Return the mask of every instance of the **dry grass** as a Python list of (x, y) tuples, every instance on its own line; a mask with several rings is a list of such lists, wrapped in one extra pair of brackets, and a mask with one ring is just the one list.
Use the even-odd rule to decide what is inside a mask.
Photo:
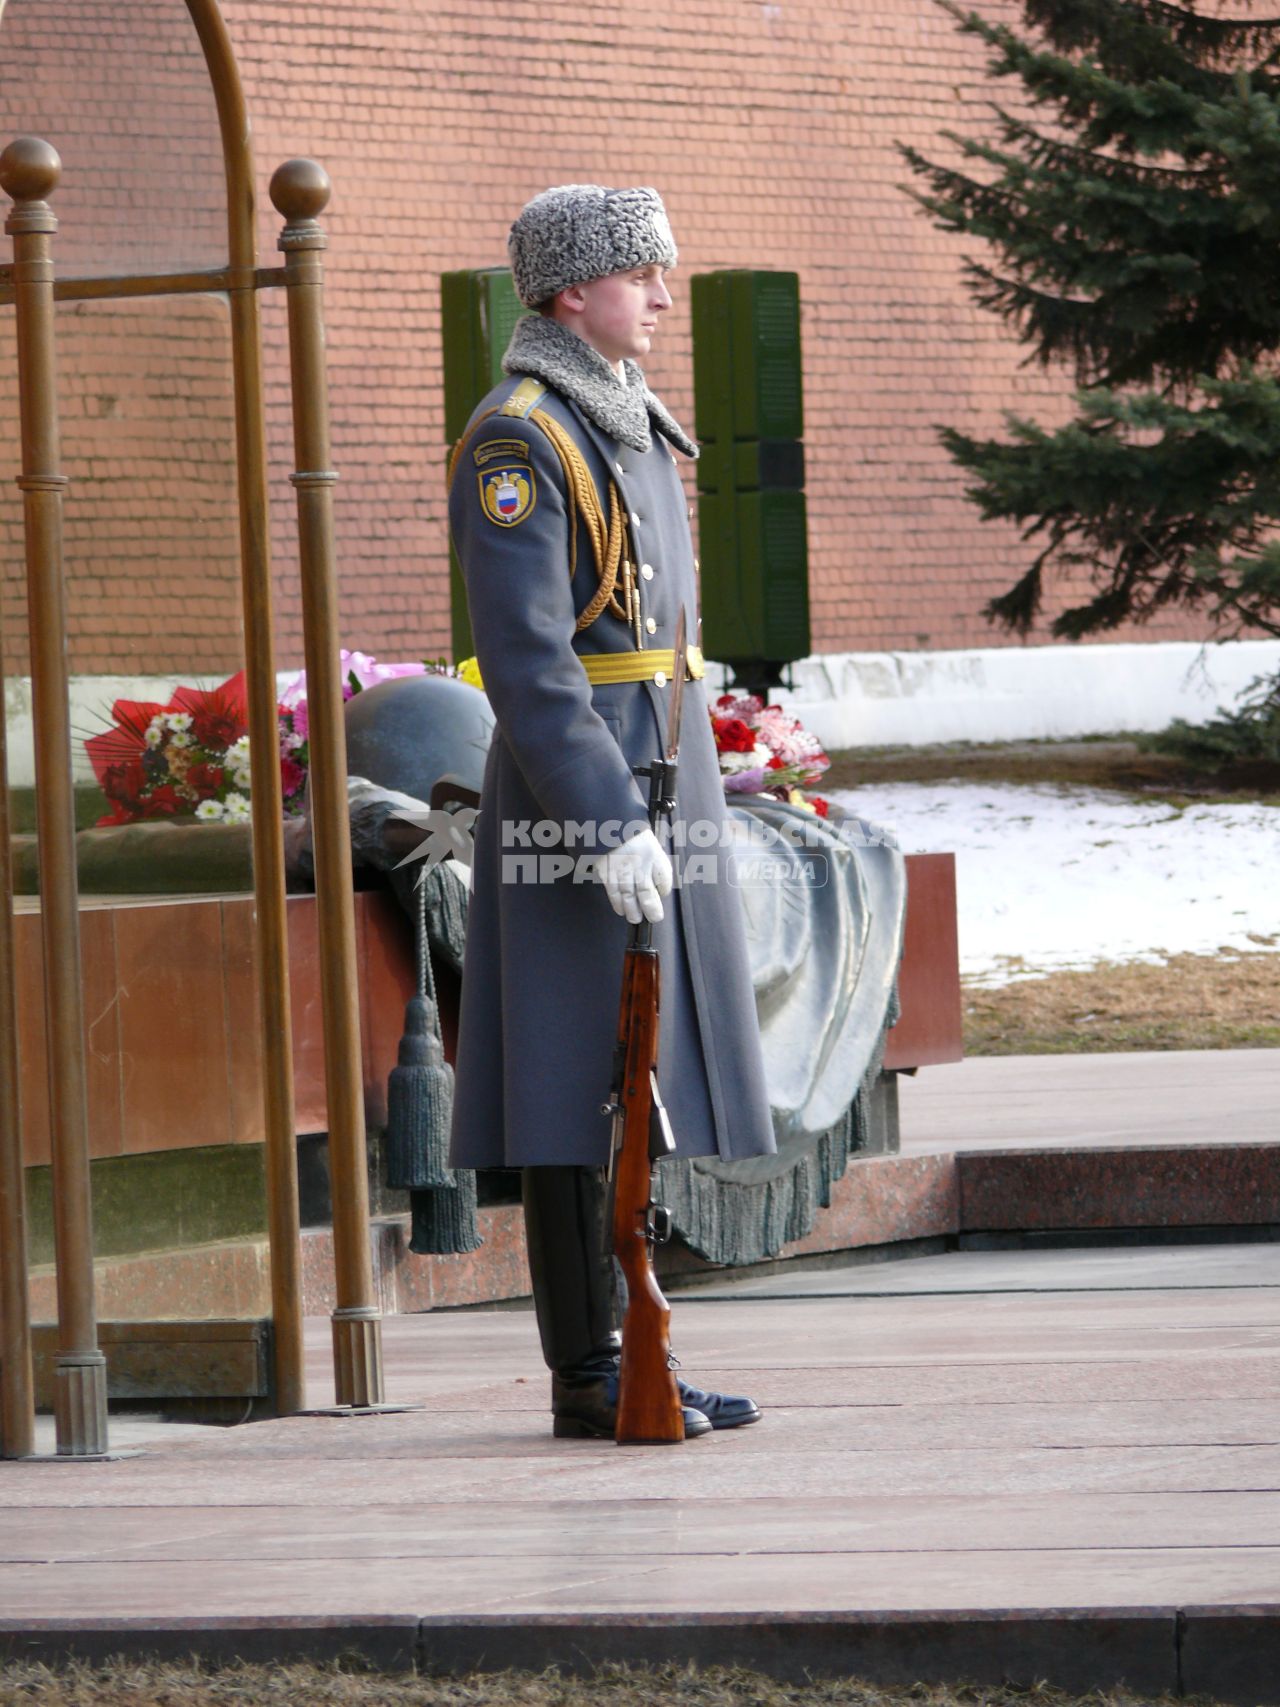
[(831, 769), (825, 774), (820, 791), (874, 786), (878, 783), (962, 781), (976, 783), (1059, 784), (1115, 790), (1144, 798), (1166, 799), (1173, 802), (1261, 800), (1280, 804), (1280, 765), (1258, 762), (1209, 770), (1163, 754), (1144, 752), (1136, 740), (1117, 737), (1105, 739), (858, 749), (833, 753)]
[(676, 1700), (684, 1707), (960, 1707), (1160, 1707), (1169, 1697), (1134, 1696), (1123, 1690), (1077, 1698), (1046, 1687), (1029, 1689), (963, 1686), (884, 1689), (849, 1679), (786, 1686), (753, 1672), (671, 1666), (652, 1668), (605, 1666), (588, 1678), (562, 1676), (559, 1672), (487, 1674), (451, 1679), (385, 1675), (330, 1665), (232, 1666), (216, 1671), (196, 1665), (143, 1664), (121, 1661), (102, 1667), (76, 1666), (55, 1670), (38, 1665), (0, 1666), (0, 1707), (230, 1707), (247, 1703), (300, 1704), (304, 1707), (594, 1707), (655, 1707)]
[(1106, 963), (1086, 970), (1065, 971), (990, 988), (968, 984), (964, 991), (964, 1047), (969, 1056), (1146, 1050), (1228, 1049), (1280, 1046), (1280, 955), (1263, 951), (1234, 955), (1226, 950), (1219, 956), (1178, 953), (1159, 965)]

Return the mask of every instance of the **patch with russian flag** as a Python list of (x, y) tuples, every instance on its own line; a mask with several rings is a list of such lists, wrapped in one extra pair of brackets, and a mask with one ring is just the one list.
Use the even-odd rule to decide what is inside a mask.
[(528, 467), (505, 466), (478, 475), (481, 499), (486, 515), (497, 525), (509, 527), (523, 521), (532, 510), (536, 501), (536, 490), (533, 470)]

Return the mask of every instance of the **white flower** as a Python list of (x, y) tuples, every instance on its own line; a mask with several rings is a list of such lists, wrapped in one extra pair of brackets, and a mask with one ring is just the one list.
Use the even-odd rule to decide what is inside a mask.
[(251, 779), (249, 769), (242, 767), (235, 767), (232, 771), (232, 780), (237, 788), (248, 791), (251, 785)]
[(160, 745), (164, 736), (163, 718), (156, 716), (150, 722), (145, 733), (146, 744), (151, 747), (156, 747)]
[(225, 815), (223, 804), (214, 799), (205, 799), (198, 804), (194, 814), (197, 819), (206, 822), (221, 821)]
[(165, 716), (166, 725), (171, 731), (186, 732), (191, 728), (192, 718), (190, 714), (182, 713), (170, 713)]
[(244, 822), (249, 820), (251, 816), (251, 810), (249, 800), (245, 795), (234, 792), (228, 795), (225, 804), (225, 819), (230, 822)]
[(168, 746), (175, 748), (185, 748), (192, 745), (191, 736), (182, 730), (173, 730), (170, 735)]
[(750, 753), (723, 751), (719, 755), (721, 773), (732, 775), (741, 771), (759, 767), (767, 762), (769, 755), (766, 749), (763, 757), (758, 756), (763, 750), (757, 747)]
[(227, 762), (233, 764), (242, 764), (247, 766), (249, 759), (249, 737), (245, 735), (237, 739), (227, 750)]

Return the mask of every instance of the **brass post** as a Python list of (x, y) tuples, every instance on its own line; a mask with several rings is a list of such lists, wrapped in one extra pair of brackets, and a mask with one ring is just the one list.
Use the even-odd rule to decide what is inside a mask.
[(285, 256), (292, 392), (302, 604), (308, 692), (309, 782), (316, 876), (337, 1306), (332, 1318), (336, 1398), (339, 1405), (364, 1406), (383, 1403), (381, 1314), (374, 1297), (369, 1235), (369, 1213), (346, 760), (332, 502), (335, 475), (331, 470), (321, 255), (328, 242), (317, 218), (329, 201), (330, 182), (322, 167), (309, 160), (290, 160), (278, 168), (270, 183), (271, 200), (286, 222), (278, 244)]
[(276, 1409), (281, 1415), (297, 1412), (306, 1404), (290, 994), (289, 990), (282, 793), (276, 755), (278, 744), (260, 320), (256, 278), (257, 240), (254, 169), (248, 115), (226, 25), (215, 0), (186, 0), (208, 69), (218, 111), (227, 193), (231, 328), (240, 522), (242, 602), (251, 753), (255, 758), (252, 780), (256, 951), (259, 993)]
[(106, 1367), (97, 1343), (84, 1045), (62, 541), (62, 500), (66, 479), (61, 472), (56, 384), (52, 238), (58, 224), (46, 200), (58, 183), (62, 166), (55, 150), (41, 139), (26, 137), (13, 141), (0, 156), (0, 185), (15, 203), (4, 228), (15, 244), (13, 276), (18, 346), (23, 491), (35, 737), (37, 816), (50, 1107), (59, 1346), (55, 1364), (56, 1449), (61, 1456), (94, 1456), (107, 1451)]
[(10, 824), (5, 722), (0, 702), (0, 1458), (30, 1457), (34, 1450), (34, 1419), (24, 1171), (19, 1093)]

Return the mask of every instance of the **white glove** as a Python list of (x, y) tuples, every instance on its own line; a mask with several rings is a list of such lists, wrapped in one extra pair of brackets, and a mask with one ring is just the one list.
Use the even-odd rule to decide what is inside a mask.
[(612, 908), (634, 925), (643, 917), (653, 923), (660, 922), (664, 915), (661, 897), (670, 894), (673, 883), (673, 872), (670, 860), (652, 830), (645, 828), (603, 857), (597, 868)]

